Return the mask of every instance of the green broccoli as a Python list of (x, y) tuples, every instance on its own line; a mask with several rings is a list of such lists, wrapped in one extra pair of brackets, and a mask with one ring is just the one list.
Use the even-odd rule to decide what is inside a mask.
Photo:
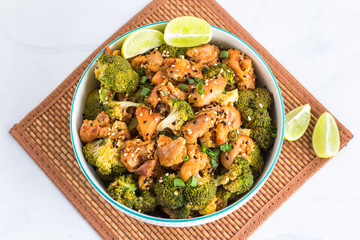
[(198, 210), (199, 214), (204, 215), (208, 215), (216, 212), (217, 206), (217, 199), (216, 194), (205, 206)]
[(252, 151), (249, 155), (248, 161), (252, 172), (254, 177), (255, 178), (259, 176), (263, 170), (264, 164), (263, 155), (262, 157), (261, 152), (259, 146), (255, 143), (254, 149)]
[(165, 44), (164, 44), (160, 46), (159, 51), (163, 56), (163, 57), (170, 58), (178, 58), (186, 55), (186, 52), (188, 48), (184, 47), (178, 47), (172, 46)]
[[(134, 174), (124, 174), (126, 175), (122, 175), (115, 178), (115, 181), (110, 184), (107, 189), (109, 194), (113, 199), (126, 206), (132, 209), (134, 205), (137, 200), (137, 196), (136, 196), (135, 192), (137, 188), (137, 184), (134, 178)], [(138, 206), (140, 206), (139, 203)]]
[(274, 137), (272, 133), (270, 132), (268, 128), (262, 127), (256, 127), (251, 130), (250, 136), (257, 144), (261, 150), (266, 151), (271, 147), (274, 142)]
[(216, 76), (224, 77), (228, 82), (227, 86), (232, 86), (236, 84), (235, 75), (234, 71), (227, 65), (221, 64), (217, 64), (213, 66), (208, 68), (204, 68), (203, 70), (203, 74), (205, 79), (210, 79)]
[(241, 157), (236, 157), (235, 160), (230, 169), (229, 172), (225, 173), (223, 180), (222, 178), (223, 186), (224, 188), (232, 193), (237, 193), (235, 194), (239, 195), (249, 190), (253, 184), (254, 183), (254, 179), (251, 171), (249, 163), (245, 158)]
[(273, 98), (272, 94), (265, 88), (259, 87), (252, 92), (255, 94), (255, 106), (259, 106), (261, 108), (270, 109), (273, 104)]
[(179, 208), (174, 209), (170, 209), (171, 212), (179, 219), (183, 219), (187, 218), (190, 214), (190, 208), (188, 206), (184, 206)]
[[(124, 166), (120, 161), (119, 152), (121, 148), (114, 146), (113, 140), (109, 138), (104, 139), (100, 139), (86, 144), (83, 148), (83, 153), (86, 160), (92, 165), (98, 168), (98, 171), (103, 175), (117, 175), (126, 172), (126, 168)], [(118, 140), (117, 145), (122, 144), (121, 140)]]
[(210, 180), (202, 179), (201, 179), (197, 185), (196, 187), (192, 187), (189, 182), (186, 183), (186, 187), (184, 191), (184, 195), (185, 199), (189, 204), (190, 208), (193, 210), (197, 210), (202, 208), (207, 204), (209, 203), (211, 199), (215, 196), (216, 192), (216, 187), (214, 182)]
[(136, 91), (139, 83), (139, 75), (132, 68), (129, 62), (125, 59), (119, 56), (110, 54), (106, 54), (99, 57), (97, 61), (97, 66), (95, 70), (95, 76), (100, 82), (104, 87), (106, 89), (111, 89), (119, 93), (126, 94), (130, 95)]
[(232, 193), (224, 188), (223, 186), (219, 186), (217, 189), (216, 195), (217, 201), (217, 210), (220, 210), (226, 207), (228, 203), (228, 199), (232, 196)]
[(170, 107), (170, 112), (168, 116), (158, 124), (157, 129), (158, 132), (165, 130), (167, 128), (171, 129), (175, 134), (179, 133), (184, 123), (194, 117), (194, 113), (191, 107), (188, 102), (185, 101), (180, 99), (169, 99), (168, 103)]
[(226, 92), (224, 93), (226, 94), (220, 94), (218, 101), (221, 106), (226, 106), (232, 103), (235, 103), (238, 99), (239, 95), (238, 94), (238, 89), (234, 89), (234, 90)]
[(135, 209), (143, 213), (151, 212), (155, 210), (156, 204), (156, 199), (154, 195), (149, 191), (142, 191), (140, 195), (135, 201), (134, 205), (134, 209)]
[(183, 206), (185, 202), (184, 197), (182, 191), (183, 191), (183, 187), (177, 186), (174, 185), (174, 180), (177, 178), (175, 174), (165, 174), (165, 175), (159, 178), (158, 179), (154, 186), (154, 190), (157, 203), (162, 206), (166, 207), (170, 209), (174, 209), (179, 208)]
[(113, 119), (115, 119), (121, 121), (128, 115), (127, 108), (132, 107), (137, 107), (141, 105), (140, 103), (136, 103), (127, 101), (110, 101), (106, 104), (104, 104), (104, 108), (106, 113)]
[(103, 86), (105, 85), (101, 85), (99, 92), (99, 97), (101, 102), (103, 103), (107, 103), (107, 102), (112, 100), (114, 98), (115, 94), (115, 93), (112, 89), (108, 89)]
[(104, 109), (103, 104), (101, 103), (99, 95), (99, 91), (100, 90), (96, 89), (89, 94), (85, 102), (84, 115), (84, 119), (90, 120), (94, 120), (97, 116), (100, 113), (105, 110)]

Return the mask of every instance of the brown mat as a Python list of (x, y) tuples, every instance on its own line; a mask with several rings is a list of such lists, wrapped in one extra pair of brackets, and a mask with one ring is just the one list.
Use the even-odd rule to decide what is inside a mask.
[[(194, 0), (155, 0), (122, 27), (93, 53), (56, 89), (38, 106), (33, 110), (19, 123), (14, 126), (10, 132), (13, 136), (76, 208), (101, 236), (106, 239), (171, 239), (242, 239), (246, 239), (284, 202), (306, 181), (330, 159), (320, 159), (315, 156), (311, 146), (311, 134), (316, 120), (320, 114), (327, 110), (282, 66), (257, 42), (220, 6), (213, 0), (208, 1)], [(80, 77), (87, 66), (100, 50), (120, 35), (142, 25), (174, 18), (182, 15), (193, 15), (205, 19), (214, 25), (232, 32), (250, 44), (265, 60), (278, 80), (283, 95), (286, 111), (309, 102), (312, 108), (312, 116), (309, 129), (301, 139), (293, 143), (285, 142), (279, 159), (270, 177), (263, 187), (249, 202), (233, 213), (212, 223), (195, 227), (183, 228), (169, 228), (155, 226), (138, 221), (128, 217), (117, 210), (100, 197), (83, 175), (75, 158), (72, 147), (69, 128), (70, 109), (73, 95)], [(345, 146), (352, 137), (351, 132), (338, 122), (341, 139), (341, 147)]]

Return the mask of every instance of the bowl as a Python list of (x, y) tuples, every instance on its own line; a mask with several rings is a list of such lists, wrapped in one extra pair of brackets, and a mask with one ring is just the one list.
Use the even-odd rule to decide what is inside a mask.
[[(255, 181), (251, 189), (246, 193), (241, 196), (241, 198), (225, 208), (212, 214), (189, 219), (172, 219), (162, 218), (140, 213), (121, 204), (112, 199), (106, 190), (106, 188), (95, 172), (93, 168), (85, 159), (82, 153), (82, 143), (79, 136), (79, 132), (83, 119), (82, 115), (85, 101), (89, 93), (99, 85), (94, 75), (94, 70), (97, 58), (102, 54), (103, 50), (94, 58), (83, 74), (77, 87), (74, 96), (71, 109), (70, 124), (71, 138), (74, 151), (78, 162), (85, 176), (98, 193), (110, 204), (125, 214), (138, 220), (148, 223), (162, 226), (175, 227), (183, 227), (199, 225), (214, 221), (231, 213), (243, 205), (255, 195), (267, 180), (279, 156), (283, 140), (285, 116), (284, 115), (284, 107), (279, 87), (273, 74), (261, 56), (244, 41), (231, 33), (212, 25), (213, 33), (212, 42), (223, 48), (237, 48), (241, 50), (253, 60), (257, 77), (257, 85), (264, 86), (274, 95), (274, 106), (271, 114), (274, 124), (277, 128), (277, 137), (271, 150), (265, 159), (265, 164), (263, 172)], [(146, 25), (133, 30), (121, 36), (109, 44), (111, 50), (120, 49), (124, 40), (130, 33), (139, 29), (156, 29), (163, 32), (168, 21)]]

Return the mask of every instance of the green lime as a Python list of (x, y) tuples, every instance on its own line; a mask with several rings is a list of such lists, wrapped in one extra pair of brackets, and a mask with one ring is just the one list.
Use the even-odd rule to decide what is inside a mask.
[(164, 35), (164, 39), (167, 44), (178, 47), (189, 47), (198, 46), (210, 42), (212, 37), (213, 33), (212, 29), (209, 23), (202, 19), (194, 17), (187, 16), (181, 17), (171, 20), (167, 25), (165, 29)]
[(321, 158), (326, 158), (331, 157), (337, 154), (340, 148), (340, 140), (339, 131), (335, 119), (327, 111), (321, 115), (317, 121), (313, 131), (312, 142), (313, 148), (317, 156)]
[(124, 58), (130, 58), (146, 52), (151, 49), (161, 46), (164, 42), (164, 34), (161, 32), (157, 30), (151, 29), (142, 29), (144, 30), (139, 30), (129, 35), (125, 40), (123, 44), (121, 49), (121, 53)]
[(305, 132), (308, 127), (310, 120), (310, 112), (311, 108), (309, 104), (307, 104), (297, 108), (286, 114), (285, 119), (285, 131), (284, 135), (285, 139), (290, 141), (294, 141), (300, 138)]

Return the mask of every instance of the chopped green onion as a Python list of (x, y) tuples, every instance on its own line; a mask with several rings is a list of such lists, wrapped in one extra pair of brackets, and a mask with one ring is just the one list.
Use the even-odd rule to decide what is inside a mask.
[(139, 76), (143, 76), (144, 74), (144, 72), (142, 68), (139, 68), (136, 70), (139, 75)]
[(151, 90), (148, 88), (145, 87), (141, 90), (140, 95), (145, 96), (149, 94)]
[(179, 187), (185, 187), (185, 182), (184, 184), (183, 180), (176, 178), (178, 179), (174, 179), (174, 186)]
[(199, 78), (195, 78), (196, 83), (204, 83), (204, 81)]
[(277, 134), (273, 133), (271, 133), (271, 137), (274, 138), (278, 137), (277, 136)]
[(196, 89), (198, 93), (202, 95), (204, 92), (205, 87), (203, 83), (198, 83)]
[(169, 94), (165, 91), (160, 91), (161, 95), (164, 96), (168, 95)]
[(189, 78), (187, 79), (189, 84), (194, 84), (195, 83), (194, 79), (191, 79)]
[(202, 142), (202, 150), (204, 153), (208, 153), (207, 152), (208, 149), (206, 147), (204, 142)]
[(268, 127), (268, 131), (274, 133), (277, 131), (277, 127), (269, 125), (271, 126)]
[(219, 55), (219, 58), (228, 58), (228, 51), (224, 50), (222, 50)]
[(147, 77), (146, 76), (142, 76), (141, 81), (140, 79), (140, 84), (145, 84), (147, 80)]
[(219, 146), (220, 150), (223, 151), (228, 151), (232, 150), (232, 145), (230, 144), (223, 144)]
[(173, 136), (172, 139), (175, 140), (180, 137), (178, 136)]
[(189, 159), (189, 155), (185, 155), (183, 158), (183, 161), (188, 161)]
[(218, 159), (218, 158), (220, 154), (220, 149), (218, 148), (213, 149), (212, 151), (214, 154), (214, 158)]
[(187, 87), (185, 84), (184, 84), (183, 84), (179, 86), (179, 88), (182, 92), (183, 91), (188, 88)]
[(189, 185), (192, 187), (196, 187), (198, 182), (198, 179), (196, 177), (192, 176), (189, 181)]
[(105, 144), (105, 140), (103, 138), (100, 144), (101, 146)]
[(166, 135), (166, 131), (161, 131), (160, 130), (159, 135)]
[(217, 160), (218, 159), (213, 158), (212, 157), (210, 161), (211, 165), (212, 170), (213, 169), (217, 168), (219, 164)]
[(228, 136), (230, 141), (236, 141), (237, 139), (237, 131), (236, 130), (232, 130), (232, 132), (231, 130)]
[(205, 66), (203, 66), (202, 71), (206, 71), (208, 68)]
[(226, 92), (227, 91), (223, 90), (222, 94), (226, 94)]

